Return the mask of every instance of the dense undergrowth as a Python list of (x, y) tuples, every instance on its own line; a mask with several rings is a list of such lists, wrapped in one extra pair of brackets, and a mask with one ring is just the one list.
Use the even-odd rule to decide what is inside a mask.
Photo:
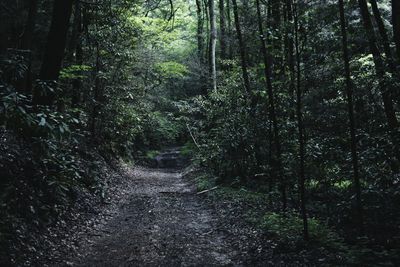
[(264, 233), (269, 242), (265, 244), (267, 250), (272, 250), (272, 256), (280, 259), (281, 256), (287, 259), (286, 264), (290, 265), (297, 259), (303, 264), (326, 266), (391, 266), (398, 258), (398, 249), (389, 250), (381, 246), (371, 246), (371, 241), (366, 238), (362, 238), (356, 242), (350, 238), (337, 226), (329, 224), (327, 219), (323, 220), (313, 217), (309, 218), (309, 241), (303, 241), (303, 223), (301, 217), (295, 209), (284, 212), (280, 212), (278, 207), (272, 203), (279, 201), (278, 195), (267, 194), (260, 184), (259, 189), (242, 185), (218, 184), (218, 178), (195, 164), (190, 167), (187, 176), (195, 180), (198, 192), (206, 192), (208, 198), (217, 203), (228, 203), (231, 210), (240, 209), (241, 217), (251, 226)]

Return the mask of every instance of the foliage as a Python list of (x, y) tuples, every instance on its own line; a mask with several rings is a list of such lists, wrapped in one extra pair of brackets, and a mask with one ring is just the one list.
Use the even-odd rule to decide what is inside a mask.
[(160, 63), (156, 64), (156, 69), (160, 72), (162, 77), (167, 78), (183, 78), (187, 72), (187, 70), (186, 66), (176, 62), (162, 62), (164, 63)]
[[(303, 221), (297, 214), (293, 213), (280, 214), (273, 212), (268, 212), (261, 218), (260, 226), (271, 235), (275, 236), (283, 246), (288, 246), (294, 248), (302, 248), (304, 245), (304, 240), (302, 239), (303, 225)], [(313, 218), (308, 219), (309, 225), (310, 245), (317, 247), (324, 247), (328, 249), (341, 251), (343, 253), (348, 249), (337, 233), (336, 233), (326, 225)]]
[(60, 71), (60, 79), (81, 79), (86, 78), (86, 75), (83, 74), (83, 72), (87, 72), (91, 70), (91, 67), (86, 65), (72, 65)]

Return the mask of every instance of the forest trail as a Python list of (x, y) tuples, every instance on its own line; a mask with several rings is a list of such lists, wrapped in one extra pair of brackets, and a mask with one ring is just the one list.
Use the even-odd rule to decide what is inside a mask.
[[(198, 196), (194, 185), (184, 179), (181, 171), (172, 169), (134, 167), (127, 174), (134, 185), (123, 201), (117, 212), (87, 241), (87, 245), (80, 245), (83, 250), (79, 259), (72, 260), (68, 265), (75, 266), (208, 266), (241, 265), (230, 260), (237, 254), (233, 249), (223, 232), (217, 230), (218, 218), (211, 208)], [(167, 152), (168, 163), (174, 153)], [(163, 160), (159, 156), (158, 160)]]

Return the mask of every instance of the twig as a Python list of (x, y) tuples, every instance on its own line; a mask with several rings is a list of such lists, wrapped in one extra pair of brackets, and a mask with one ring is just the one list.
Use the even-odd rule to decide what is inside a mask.
[(218, 186), (216, 186), (210, 189), (205, 190), (197, 193), (197, 195), (203, 194), (214, 190), (218, 189)]
[(188, 123), (186, 123), (187, 128), (191, 137), (195, 144), (198, 149), (200, 149), (200, 147), (195, 138), (193, 134), (192, 133), (192, 132)]

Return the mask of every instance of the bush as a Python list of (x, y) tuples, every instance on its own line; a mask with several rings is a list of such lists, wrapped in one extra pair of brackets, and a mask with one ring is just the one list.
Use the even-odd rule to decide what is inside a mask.
[[(279, 240), (286, 244), (290, 244), (293, 248), (303, 246), (305, 243), (303, 239), (303, 222), (301, 218), (294, 213), (288, 213), (280, 214), (273, 212), (267, 212), (261, 220), (260, 225), (264, 230)], [(312, 245), (324, 247), (328, 249), (332, 249), (342, 251), (347, 249), (341, 237), (326, 225), (318, 220), (313, 218), (309, 218), (308, 221), (310, 245)]]

